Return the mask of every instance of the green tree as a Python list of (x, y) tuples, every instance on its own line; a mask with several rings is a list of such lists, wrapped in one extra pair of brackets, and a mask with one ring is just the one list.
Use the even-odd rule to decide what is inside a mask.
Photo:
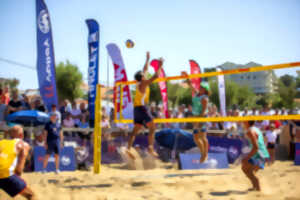
[(83, 97), (83, 92), (80, 88), (80, 86), (83, 82), (83, 76), (76, 65), (71, 64), (68, 60), (66, 63), (59, 63), (56, 67), (56, 82), (57, 86), (58, 96), (60, 100), (67, 99), (71, 100), (72, 101), (76, 99), (77, 98)]
[(280, 77), (280, 81), (285, 85), (283, 86), (289, 87), (295, 84), (295, 78), (292, 76), (285, 74), (287, 75), (284, 75)]
[(12, 90), (16, 89), (19, 84), (20, 83), (18, 79), (14, 78), (12, 79), (1, 79), (0, 82), (1, 86), (7, 86)]
[(160, 88), (158, 84), (159, 83), (152, 83), (150, 86), (150, 102), (155, 102), (156, 104), (156, 105), (160, 103), (161, 101), (162, 103)]
[(278, 93), (281, 99), (281, 105), (284, 107), (291, 109), (295, 107), (294, 99), (296, 96), (297, 91), (296, 90), (296, 83), (294, 82), (290, 84), (292, 85), (286, 86), (286, 84), (281, 80), (280, 79), (278, 86)]
[[(256, 96), (251, 89), (247, 86), (243, 85), (239, 85), (236, 83), (230, 80), (226, 79), (225, 82), (226, 103), (226, 108), (232, 108), (234, 104), (239, 106), (239, 108), (243, 109), (246, 107), (251, 108), (255, 106), (256, 100)], [(210, 101), (218, 107), (220, 107), (219, 96), (218, 85), (217, 80), (212, 80), (208, 83), (210, 83), (211, 91)]]

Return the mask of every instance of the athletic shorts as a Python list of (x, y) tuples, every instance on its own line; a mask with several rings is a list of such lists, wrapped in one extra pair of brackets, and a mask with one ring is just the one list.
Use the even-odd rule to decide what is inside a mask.
[(0, 179), (0, 188), (2, 189), (8, 194), (12, 197), (14, 197), (20, 193), (25, 189), (27, 185), (25, 181), (23, 179), (16, 175), (13, 175), (7, 178)]
[(152, 121), (153, 119), (153, 118), (149, 110), (146, 106), (136, 106), (138, 107), (134, 107), (134, 123), (136, 124), (140, 124), (146, 126), (146, 124)]
[(261, 169), (264, 169), (265, 161), (265, 159), (263, 158), (253, 158), (253, 157), (249, 159), (248, 162), (253, 165), (256, 166), (257, 166)]
[(207, 123), (199, 123), (199, 127), (201, 127), (199, 129), (195, 129), (193, 130), (193, 134), (196, 134), (200, 132), (202, 133), (206, 133), (207, 131)]
[(267, 146), (268, 149), (274, 149), (275, 148), (275, 144), (273, 143), (268, 143)]
[(60, 146), (59, 142), (47, 142), (48, 148), (46, 152), (46, 154), (47, 154), (51, 155), (52, 153), (57, 154), (59, 154), (60, 150)]

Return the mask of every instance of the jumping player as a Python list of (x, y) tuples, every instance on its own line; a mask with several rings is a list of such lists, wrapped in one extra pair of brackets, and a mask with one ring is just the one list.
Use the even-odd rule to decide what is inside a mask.
[(146, 79), (145, 76), (148, 70), (149, 61), (151, 53), (147, 52), (146, 57), (146, 61), (144, 66), (143, 71), (137, 71), (134, 77), (137, 82), (136, 88), (136, 92), (134, 102), (134, 127), (132, 132), (129, 137), (127, 153), (133, 160), (135, 157), (130, 151), (133, 144), (136, 136), (141, 129), (145, 126), (149, 129), (148, 142), (148, 151), (152, 156), (157, 157), (158, 156), (154, 149), (154, 136), (156, 127), (153, 121), (153, 118), (147, 106), (149, 100), (150, 90), (149, 86), (157, 77), (158, 79), (163, 64), (163, 60), (164, 59), (160, 58), (160, 65), (157, 71), (150, 79)]
[[(206, 82), (202, 82), (199, 89), (195, 88), (191, 83), (189, 79), (187, 79), (187, 82), (189, 86), (195, 94), (195, 95), (192, 99), (193, 116), (200, 117), (207, 117), (208, 111), (208, 103), (209, 99), (208, 98), (210, 95), (210, 88), (208, 83)], [(193, 126), (193, 135), (194, 141), (198, 147), (201, 153), (201, 157), (200, 162), (202, 163), (207, 159), (208, 153), (208, 148), (207, 131), (207, 127), (206, 123), (194, 123)], [(188, 76), (187, 72), (182, 72), (182, 76)]]
[(24, 136), (22, 127), (18, 125), (14, 125), (9, 131), (10, 139), (4, 139), (0, 141), (0, 188), (4, 190), (8, 194), (13, 198), (19, 194), (27, 199), (32, 200), (36, 198), (32, 190), (28, 186), (24, 180), (20, 177), (23, 171), (25, 163), (30, 147), (27, 143), (23, 141)]
[(246, 131), (246, 137), (248, 138), (250, 145), (251, 150), (249, 154), (242, 160), (242, 170), (245, 174), (250, 180), (252, 184), (253, 188), (249, 189), (259, 191), (261, 190), (260, 183), (258, 177), (254, 174), (260, 169), (264, 169), (265, 160), (270, 157), (264, 142), (264, 138), (262, 132), (256, 127), (254, 127), (254, 121), (248, 121), (244, 122), (244, 127)]

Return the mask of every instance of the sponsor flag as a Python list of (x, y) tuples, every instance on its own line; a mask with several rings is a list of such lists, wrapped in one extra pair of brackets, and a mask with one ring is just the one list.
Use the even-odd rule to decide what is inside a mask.
[(52, 36), (50, 17), (47, 7), (44, 0), (36, 0), (36, 16), (37, 22), (36, 20), (37, 26), (37, 69), (39, 85), (40, 94), (42, 98), (45, 105), (50, 112), (51, 108), (52, 104), (58, 105), (57, 99), (56, 84), (56, 76), (55, 65), (54, 50)]
[[(111, 43), (106, 46), (106, 47), (111, 58), (113, 63), (114, 69), (114, 73), (115, 83), (117, 82), (126, 81), (128, 80), (126, 74), (125, 67), (121, 54), (120, 50), (116, 44), (112, 43)], [(122, 116), (126, 119), (132, 119), (133, 117), (133, 105), (131, 97), (130, 89), (128, 85), (123, 85), (123, 89)], [(116, 99), (117, 101), (117, 107), (115, 108), (117, 112), (117, 117), (121, 116), (120, 115), (120, 88), (118, 87), (119, 88), (114, 87), (114, 103)]]
[[(189, 60), (190, 66), (190, 70), (191, 74), (197, 74), (201, 73), (201, 71), (200, 67), (197, 62), (193, 60)], [(192, 83), (193, 87), (198, 89), (200, 88), (201, 78), (195, 78), (191, 80), (191, 85)], [(194, 96), (195, 95), (193, 91), (192, 96)]]
[(89, 107), (90, 119), (94, 120), (95, 114), (95, 108), (96, 90), (96, 86), (98, 83), (98, 73), (99, 53), (99, 26), (98, 24), (95, 20), (91, 19), (87, 19), (86, 22), (89, 30), (88, 43), (89, 58), (88, 77), (88, 87), (89, 85), (88, 97)]
[[(166, 82), (160, 82), (158, 83), (160, 88), (162, 100), (163, 100), (163, 106), (164, 110), (165, 118), (169, 118), (168, 103), (168, 101), (167, 86)], [(150, 65), (154, 68), (155, 72), (158, 71), (159, 65), (160, 60), (155, 59), (151, 61)], [(165, 77), (165, 73), (163, 69), (161, 69), (161, 72), (159, 76), (160, 77), (164, 78)]]
[[(219, 95), (220, 109), (222, 116), (226, 116), (226, 99), (225, 86), (224, 75), (219, 75), (218, 78), (218, 87)], [(218, 67), (216, 68), (218, 72), (222, 71), (221, 68)]]

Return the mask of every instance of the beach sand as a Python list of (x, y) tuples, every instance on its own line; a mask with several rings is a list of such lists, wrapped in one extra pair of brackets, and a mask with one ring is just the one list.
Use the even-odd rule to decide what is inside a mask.
[[(250, 187), (250, 182), (242, 173), (240, 166), (232, 166), (228, 169), (198, 170), (178, 170), (175, 164), (156, 162), (156, 168), (148, 170), (130, 170), (123, 164), (118, 164), (102, 165), (100, 175), (95, 175), (90, 171), (63, 172), (57, 175), (53, 173), (42, 174), (40, 173), (25, 173), (23, 177), (36, 193), (39, 199), (48, 200), (142, 200), (172, 200), (183, 199), (192, 200), (197, 199), (210, 200), (214, 199), (239, 200), (272, 200), (276, 199), (291, 200), (300, 200), (300, 189), (299, 185), (300, 177), (300, 166), (294, 166), (291, 161), (277, 161), (273, 166), (267, 166), (265, 170), (259, 171), (258, 175), (261, 180), (263, 192), (247, 192)], [(0, 191), (0, 199), (11, 199), (2, 191)], [(21, 196), (14, 199), (23, 199)]]

